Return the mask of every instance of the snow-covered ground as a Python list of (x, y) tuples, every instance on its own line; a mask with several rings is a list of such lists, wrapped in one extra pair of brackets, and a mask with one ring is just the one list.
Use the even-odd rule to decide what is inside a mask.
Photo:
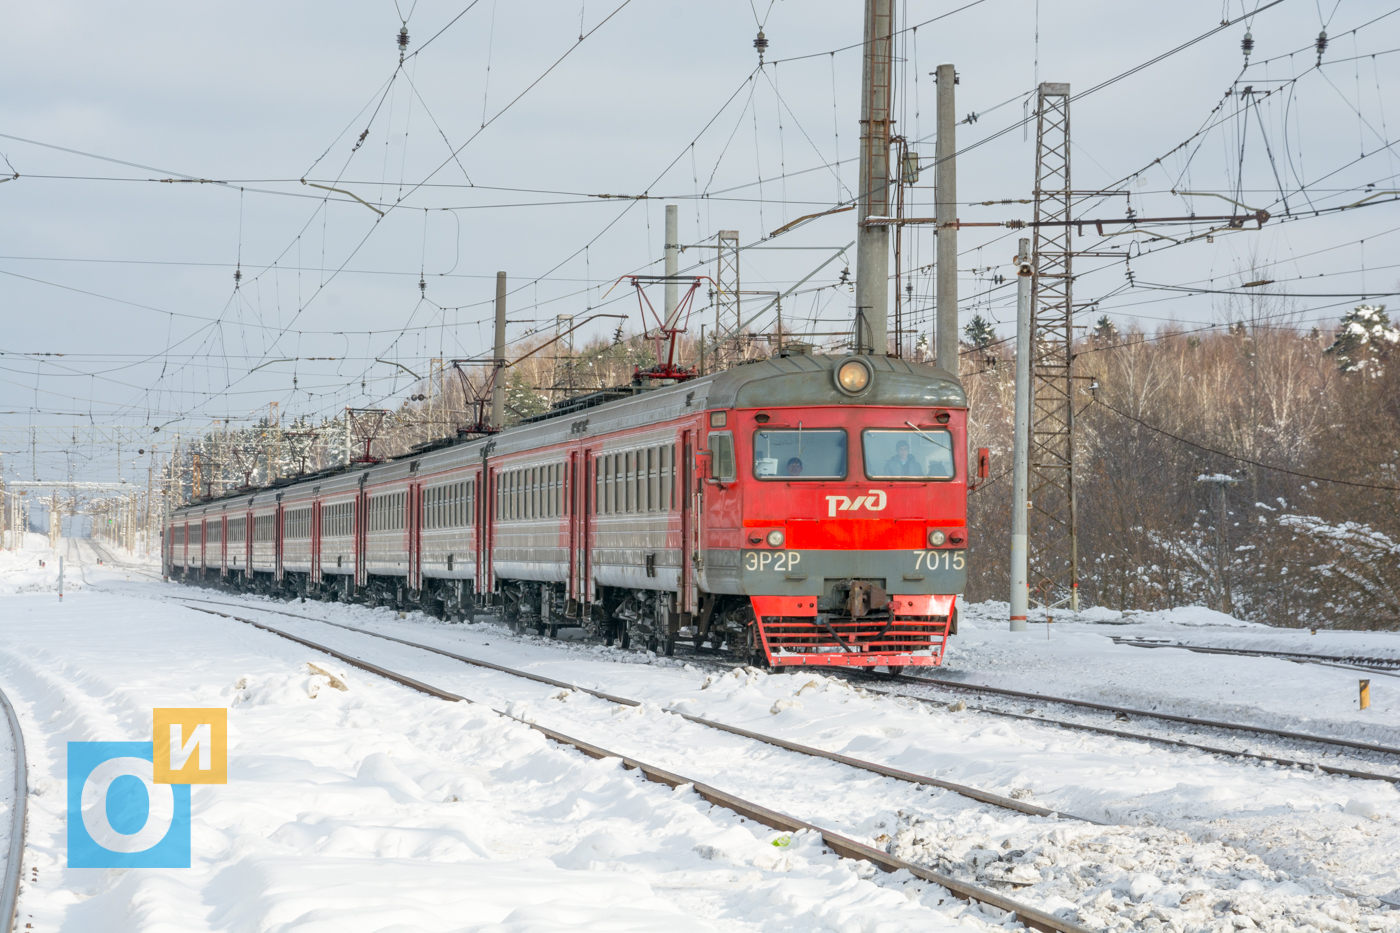
[[(32, 764), (30, 829), (21, 919), (39, 929), (356, 930), (821, 930), (984, 929), (1001, 923), (994, 910), (967, 907), (934, 886), (838, 859), (801, 834), (789, 840), (679, 790), (648, 784), (613, 761), (593, 761), (489, 712), (490, 705), (773, 807), (1103, 929), (1400, 929), (1400, 914), (1374, 898), (1400, 889), (1400, 793), (1394, 785), (1269, 766), (888, 697), (818, 673), (770, 674), (517, 636), (490, 622), (456, 626), (380, 610), (310, 603), (288, 606), (159, 583), (115, 554), (97, 568), (92, 547), (77, 542), (62, 606), (40, 573), (0, 557), (0, 683), (19, 708)], [(1400, 744), (1399, 678), (1373, 677), (1371, 710), (1357, 711), (1355, 673), (1282, 661), (1117, 646), (1109, 636), (1129, 634), (1179, 640), (1268, 634), (1201, 610), (1118, 619), (1102, 613), (1013, 636), (995, 604), (970, 610), (940, 677)], [(64, 866), (64, 746), (70, 740), (148, 738), (151, 706), (230, 706), (230, 784), (195, 788), (193, 869), (71, 870)], [(1109, 827), (1026, 816), (745, 740), (681, 720), (670, 708), (1114, 823)], [(180, 597), (239, 601), (246, 615), (484, 703), (446, 704), (245, 625), (191, 611)], [(264, 611), (274, 607), (395, 635), (643, 701), (635, 709), (496, 673), (367, 636)], [(1366, 634), (1368, 651), (1397, 650), (1400, 635)], [(1320, 760), (1317, 746), (1294, 748), (1289, 757)]]

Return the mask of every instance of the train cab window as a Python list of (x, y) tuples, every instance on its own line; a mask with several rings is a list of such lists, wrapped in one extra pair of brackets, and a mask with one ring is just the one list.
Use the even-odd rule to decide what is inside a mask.
[(753, 475), (760, 480), (820, 480), (843, 479), (847, 476), (847, 435), (843, 429), (807, 429), (755, 430), (753, 437)]
[(912, 479), (952, 479), (955, 474), (952, 435), (946, 430), (890, 430), (868, 429), (862, 433), (865, 473), (868, 478), (897, 480)]
[(708, 436), (708, 449), (712, 455), (711, 471), (713, 479), (720, 482), (733, 482), (737, 477), (737, 471), (733, 437), (730, 432), (711, 432)]

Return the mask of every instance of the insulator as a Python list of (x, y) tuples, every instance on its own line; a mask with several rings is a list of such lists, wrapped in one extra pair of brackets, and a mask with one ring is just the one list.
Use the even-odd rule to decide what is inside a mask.
[(769, 43), (761, 29), (753, 43), (753, 45), (762, 59)]
[(1316, 48), (1318, 59), (1318, 63), (1320, 66), (1321, 59), (1328, 46), (1328, 39), (1326, 31), (1324, 30), (1320, 32), (1316, 42)]
[(402, 26), (397, 36), (397, 43), (400, 49), (407, 49), (409, 42), (409, 34), (406, 25)]
[(1254, 42), (1251, 31), (1247, 30), (1241, 42), (1241, 47), (1245, 58), (1248, 59), (1254, 48)]

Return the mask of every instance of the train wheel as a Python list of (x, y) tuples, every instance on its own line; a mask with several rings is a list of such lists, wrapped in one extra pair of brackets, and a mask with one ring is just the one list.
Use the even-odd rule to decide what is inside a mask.
[(897, 677), (901, 675), (904, 667), (900, 665), (889, 665), (887, 668), (888, 672), (891, 677)]

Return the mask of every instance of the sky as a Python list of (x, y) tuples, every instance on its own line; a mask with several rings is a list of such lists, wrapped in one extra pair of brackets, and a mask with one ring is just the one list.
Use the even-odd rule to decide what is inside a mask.
[[(218, 422), (247, 425), (276, 402), (283, 420), (400, 403), (434, 359), (475, 358), (488, 350), (496, 271), (508, 272), (511, 342), (554, 332), (557, 315), (626, 314), (630, 334), (645, 326), (624, 274), (661, 271), (664, 204), (680, 205), (683, 271), (713, 277), (716, 231), (739, 230), (744, 290), (785, 290), (821, 267), (783, 307), (786, 333), (848, 331), (855, 298), (840, 273), (854, 270), (854, 213), (833, 214), (771, 237), (786, 222), (848, 201), (856, 185), (862, 4), (853, 0), (712, 0), (703, 4), (637, 0), (483, 0), (311, 3), (50, 3), (10, 7), (0, 56), (0, 146), (11, 180), (0, 183), (0, 446), (5, 477), (110, 481), (117, 476), (116, 445), (87, 443), (69, 425), (127, 426), (121, 475), (144, 475), (151, 451)], [(1400, 186), (1386, 121), (1400, 62), (1400, 17), (1385, 2), (1133, 4), (1044, 0), (898, 0), (897, 127), (926, 161), (934, 155), (934, 67), (956, 64), (959, 219), (972, 224), (1032, 219), (1035, 158), (1034, 89), (1039, 81), (1069, 81), (1073, 93), (1072, 153), (1075, 190), (1115, 192), (1077, 206), (1079, 218), (1170, 217), (1268, 210), (1268, 223), (1180, 242), (1210, 226), (1128, 225), (1075, 237), (1079, 249), (1115, 255), (1077, 258), (1075, 296), (1085, 327), (1107, 314), (1119, 329), (1216, 326), (1242, 314), (1329, 326), (1362, 300), (1393, 303), (1397, 207), (1385, 193), (1353, 211), (1330, 211)], [(1007, 337), (1015, 315), (1011, 260), (1023, 230), (968, 226), (959, 233), (960, 322), (980, 315)], [(933, 236), (911, 227), (906, 242), (915, 332), (931, 326)], [(28, 425), (63, 427), (79, 443), (28, 446)], [(910, 215), (932, 214), (931, 171), (908, 194)], [(689, 327), (714, 326), (704, 282)], [(1268, 8), (1152, 64), (1153, 60), (1262, 5)], [(601, 317), (580, 332), (610, 334), (618, 320)], [(769, 44), (762, 69), (752, 42), (761, 25)], [(1330, 38), (1319, 69), (1315, 42), (1324, 27)], [(1247, 29), (1255, 43), (1247, 65), (1240, 45)], [(410, 34), (402, 67), (396, 36)]]

